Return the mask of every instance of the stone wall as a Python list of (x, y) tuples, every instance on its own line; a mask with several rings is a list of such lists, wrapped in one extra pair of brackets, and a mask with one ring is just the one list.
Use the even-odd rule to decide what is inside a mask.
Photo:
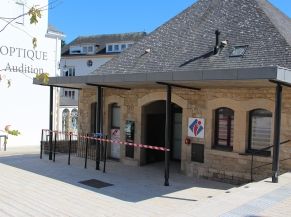
[[(172, 94), (172, 101), (183, 109), (181, 153), (181, 170), (187, 175), (213, 178), (235, 183), (242, 183), (250, 180), (251, 156), (244, 154), (247, 148), (248, 134), (248, 115), (249, 111), (259, 108), (269, 110), (274, 114), (274, 107), (275, 87), (272, 86), (264, 88), (204, 88), (200, 91), (196, 91), (174, 88)], [(143, 131), (144, 125), (142, 117), (142, 108), (149, 103), (159, 100), (166, 100), (166, 89), (162, 88), (139, 88), (128, 91), (124, 90), (108, 89), (104, 89), (104, 133), (109, 134), (109, 105), (116, 102), (121, 108), (121, 140), (124, 140), (124, 125), (126, 120), (130, 120), (135, 121), (135, 143), (144, 143), (144, 138)], [(234, 146), (232, 152), (220, 151), (212, 148), (214, 137), (214, 110), (221, 107), (227, 107), (234, 110)], [(187, 136), (187, 126), (189, 117), (201, 117), (205, 118), (205, 139), (191, 139), (192, 142), (205, 144), (205, 162), (201, 163), (191, 162), (191, 146), (184, 144), (184, 140)], [(79, 132), (89, 132), (90, 124), (90, 104), (96, 101), (96, 89), (83, 89), (80, 93), (79, 116)], [(291, 94), (286, 87), (283, 91), (282, 122), (281, 141), (283, 141), (291, 138)], [(125, 157), (125, 150), (123, 146), (121, 149), (121, 159), (124, 163), (135, 162), (134, 164), (141, 165), (145, 163), (143, 150), (135, 147), (135, 157), (133, 161)], [(258, 180), (271, 175), (271, 166), (266, 166), (254, 171), (254, 178)], [(281, 147), (281, 159), (291, 158), (291, 142)], [(272, 158), (256, 156), (254, 159), (254, 166), (258, 166), (264, 164), (272, 162)], [(287, 160), (281, 163), (281, 171), (286, 171), (291, 169), (291, 160)]]

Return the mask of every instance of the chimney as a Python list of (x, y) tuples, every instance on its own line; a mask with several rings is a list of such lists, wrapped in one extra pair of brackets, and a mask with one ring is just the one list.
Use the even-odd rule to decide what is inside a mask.
[(216, 55), (218, 53), (219, 49), (219, 40), (220, 32), (218, 29), (215, 31), (216, 39), (216, 43), (214, 49), (214, 55)]

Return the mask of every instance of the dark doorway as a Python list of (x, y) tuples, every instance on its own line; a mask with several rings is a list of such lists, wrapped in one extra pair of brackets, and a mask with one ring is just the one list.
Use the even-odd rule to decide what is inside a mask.
[[(146, 144), (154, 146), (163, 147), (165, 146), (165, 136), (166, 102), (164, 101), (156, 101), (144, 106), (143, 111), (144, 128), (145, 142)], [(181, 159), (182, 122), (182, 108), (173, 103), (172, 104), (172, 121), (171, 130), (172, 138), (170, 147), (171, 151), (170, 156), (171, 160), (180, 161)], [(145, 158), (146, 164), (163, 161), (165, 157), (165, 152), (161, 151), (147, 149), (145, 152)]]
[[(165, 114), (149, 114), (146, 116), (147, 130), (146, 136), (147, 142), (147, 144), (155, 146), (164, 147), (165, 145), (165, 118), (166, 118)], [(164, 152), (155, 150), (152, 150), (148, 149), (146, 155), (146, 161), (147, 163), (151, 163), (164, 160)]]
[(172, 107), (172, 131), (171, 154), (171, 160), (181, 161), (181, 150), (182, 132), (182, 108), (178, 106), (175, 104), (173, 104)]

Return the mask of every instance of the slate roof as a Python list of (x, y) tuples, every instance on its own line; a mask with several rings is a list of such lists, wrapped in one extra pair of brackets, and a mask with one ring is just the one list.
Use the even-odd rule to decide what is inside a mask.
[(95, 54), (106, 54), (106, 44), (109, 43), (130, 42), (136, 42), (145, 36), (147, 34), (144, 32), (133, 32), (133, 33), (113, 34), (91, 35), (93, 36), (80, 36), (75, 39), (71, 42), (62, 48), (62, 56), (65, 56), (70, 55), (69, 52), (69, 48), (71, 45), (92, 44), (98, 45), (98, 49)]
[(48, 31), (49, 31), (61, 34), (63, 35), (64, 33), (59, 30), (54, 26), (52, 24), (48, 24)]
[[(205, 70), (228, 69), (277, 66), (285, 67), (291, 69), (291, 20), (266, 0), (200, 0), (148, 35), (117, 57), (106, 63), (97, 70), (95, 74), (118, 74), (147, 73), (176, 72), (185, 72), (195, 70)], [(221, 33), (220, 40), (228, 40), (228, 46), (216, 55), (205, 55), (213, 50), (215, 43), (215, 31), (217, 28)], [(234, 47), (238, 45), (249, 45), (243, 57), (229, 57)], [(144, 52), (147, 49), (151, 49), (149, 53)]]

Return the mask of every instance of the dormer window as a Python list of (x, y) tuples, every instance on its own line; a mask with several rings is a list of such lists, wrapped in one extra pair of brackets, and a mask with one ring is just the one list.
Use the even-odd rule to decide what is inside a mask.
[(88, 51), (88, 50), (87, 46), (84, 46), (83, 49), (83, 53), (85, 53), (85, 55)]
[(74, 55), (80, 54), (91, 55), (95, 54), (95, 49), (94, 45), (72, 45), (74, 46), (70, 46), (70, 54), (72, 55), (76, 54)]
[(119, 52), (120, 51), (119, 46), (120, 45), (116, 44), (114, 46), (114, 50), (115, 52)]
[(70, 46), (70, 54), (73, 55), (82, 54), (83, 50), (82, 52), (82, 47), (80, 46)]
[(94, 46), (92, 45), (82, 45), (83, 53), (84, 54), (88, 54), (86, 55), (90, 54), (94, 54)]
[(88, 53), (92, 53), (93, 51), (93, 46), (88, 46)]
[(106, 52), (109, 53), (114, 53), (112, 52), (116, 53), (121, 52), (130, 47), (133, 43), (132, 42), (130, 43), (121, 43), (107, 44), (106, 47)]
[(107, 52), (112, 52), (113, 50), (113, 45), (108, 45), (107, 48)]

